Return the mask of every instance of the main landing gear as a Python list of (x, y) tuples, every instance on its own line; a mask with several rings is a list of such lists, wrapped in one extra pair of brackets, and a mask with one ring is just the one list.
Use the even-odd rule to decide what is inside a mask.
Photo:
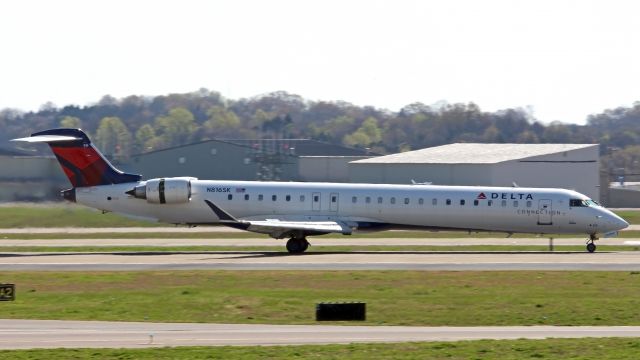
[(289, 253), (294, 254), (300, 254), (304, 252), (308, 249), (309, 245), (309, 243), (305, 237), (301, 237), (303, 238), (292, 238), (287, 241), (286, 246), (287, 249)]
[(586, 248), (588, 252), (592, 253), (596, 251), (596, 246), (594, 242), (595, 240), (599, 240), (598, 239), (595, 234), (591, 234), (589, 239), (587, 242)]

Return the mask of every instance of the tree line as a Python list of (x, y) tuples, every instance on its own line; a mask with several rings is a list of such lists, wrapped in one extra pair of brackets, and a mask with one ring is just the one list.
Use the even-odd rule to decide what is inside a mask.
[(131, 155), (210, 139), (269, 138), (309, 138), (347, 146), (370, 149), (371, 152), (385, 154), (459, 142), (504, 143), (600, 143), (603, 170), (614, 173), (640, 173), (640, 101), (631, 106), (605, 110), (601, 113), (590, 115), (586, 125), (567, 124), (556, 122), (546, 125), (536, 120), (527, 109), (514, 108), (491, 112), (483, 111), (474, 103), (410, 104), (395, 112), (368, 106), (358, 106), (342, 101), (309, 101), (298, 95), (281, 92), (275, 92), (252, 98), (235, 100), (222, 98), (219, 92), (201, 89), (196, 92), (149, 97), (134, 95), (119, 99), (106, 95), (95, 104), (84, 106), (69, 105), (59, 108), (49, 102), (38, 111), (28, 112), (6, 109), (0, 111), (1, 140), (24, 136), (29, 133), (52, 127), (78, 127), (89, 133), (98, 147), (108, 156), (117, 161), (123, 161)]

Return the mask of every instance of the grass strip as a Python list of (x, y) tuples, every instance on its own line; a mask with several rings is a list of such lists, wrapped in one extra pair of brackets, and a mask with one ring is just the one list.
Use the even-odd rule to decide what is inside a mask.
[(101, 227), (150, 227), (167, 226), (158, 223), (131, 219), (114, 213), (103, 213), (97, 210), (78, 205), (70, 204), (60, 204), (62, 205), (42, 206), (4, 206), (0, 207), (0, 228), (50, 227), (80, 227), (84, 228)]
[(0, 282), (16, 284), (17, 301), (1, 303), (2, 318), (177, 322), (307, 324), (314, 323), (315, 303), (325, 301), (365, 301), (367, 305), (367, 320), (362, 324), (377, 325), (470, 326), (491, 325), (640, 325), (638, 291), (640, 284), (640, 272), (520, 271), (516, 272), (500, 271), (303, 271), (158, 271), (122, 272), (3, 272)]
[(143, 349), (63, 349), (3, 350), (0, 354), (0, 359), (23, 360), (30, 359), (86, 359), (90, 358), (111, 359), (237, 359), (315, 359), (364, 360), (387, 359), (447, 359), (452, 360), (485, 359), (517, 360), (524, 359), (617, 359), (637, 359), (640, 354), (640, 340), (627, 338), (585, 338), (581, 339), (509, 340), (487, 340), (448, 342), (416, 342), (385, 344), (311, 345), (299, 346), (240, 346), (153, 348)]

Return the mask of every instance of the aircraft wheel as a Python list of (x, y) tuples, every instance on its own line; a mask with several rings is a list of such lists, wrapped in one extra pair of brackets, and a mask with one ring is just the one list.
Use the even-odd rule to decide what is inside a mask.
[(299, 239), (297, 238), (292, 238), (287, 241), (286, 247), (289, 253), (294, 254), (299, 254), (305, 252), (308, 248), (309, 244), (306, 238)]
[(589, 242), (586, 247), (588, 252), (592, 253), (595, 252), (596, 248), (596, 246), (593, 242)]

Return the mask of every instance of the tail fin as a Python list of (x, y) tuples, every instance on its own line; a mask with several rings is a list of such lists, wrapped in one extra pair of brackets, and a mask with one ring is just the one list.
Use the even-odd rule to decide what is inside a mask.
[(140, 175), (125, 173), (115, 168), (93, 145), (88, 137), (82, 130), (78, 129), (60, 128), (62, 129), (52, 129), (35, 133), (26, 138), (15, 139), (11, 141), (44, 142), (48, 144), (57, 158), (64, 172), (74, 187), (81, 187), (114, 184), (132, 182), (136, 182), (142, 179)]

